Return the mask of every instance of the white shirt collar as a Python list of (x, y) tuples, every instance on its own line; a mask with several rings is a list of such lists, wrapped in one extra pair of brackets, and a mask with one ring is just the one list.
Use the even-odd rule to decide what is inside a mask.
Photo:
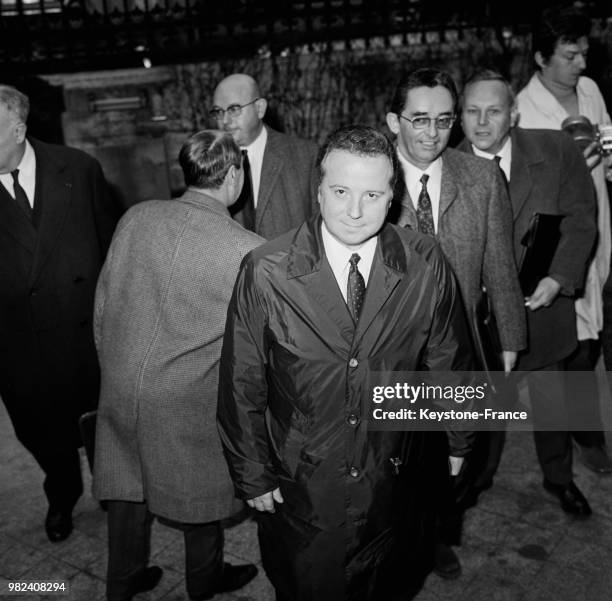
[(324, 222), (322, 222), (321, 229), (322, 240), (326, 256), (339, 287), (345, 301), (347, 300), (347, 290), (349, 267), (349, 260), (353, 253), (358, 253), (360, 257), (358, 268), (364, 279), (367, 288), (367, 286), (376, 250), (378, 236), (374, 236), (366, 241), (357, 249), (349, 249), (340, 243), (329, 231)]
[(493, 154), (479, 149), (472, 144), (472, 148), (475, 155), (486, 159), (493, 160), (497, 156), (501, 156), (500, 166), (506, 177), (507, 181), (510, 181), (511, 163), (511, 159), (512, 145), (510, 135), (508, 137), (502, 148), (497, 153)]
[(245, 147), (241, 147), (241, 149), (246, 150), (248, 155), (251, 172), (251, 176), (253, 187), (254, 204), (257, 206), (260, 186), (264, 152), (268, 136), (266, 127), (264, 125), (259, 134), (253, 142)]
[(438, 232), (438, 221), (441, 189), (442, 169), (442, 156), (439, 157), (427, 167), (424, 171), (414, 165), (404, 157), (398, 149), (397, 153), (404, 172), (406, 186), (409, 193), (414, 208), (416, 209), (418, 204), (418, 199), (422, 188), (422, 184), (420, 180), (423, 174), (427, 174), (429, 178), (427, 182), (427, 189), (431, 202), (435, 231)]
[[(24, 190), (32, 207), (34, 206), (35, 185), (36, 165), (36, 159), (34, 151), (29, 141), (26, 138), (24, 154), (16, 168), (19, 169), (18, 179), (21, 186)], [(4, 186), (10, 195), (14, 198), (13, 178), (10, 172), (4, 174), (0, 174), (0, 181)]]

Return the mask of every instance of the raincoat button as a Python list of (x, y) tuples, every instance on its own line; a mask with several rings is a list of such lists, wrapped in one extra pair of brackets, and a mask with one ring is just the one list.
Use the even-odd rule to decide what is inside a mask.
[(351, 477), (356, 478), (358, 477), (360, 473), (358, 469), (355, 467), (351, 467), (350, 472), (349, 472)]
[(357, 367), (359, 363), (357, 359), (353, 357), (349, 361), (349, 365), (351, 368), (355, 368)]
[(348, 425), (355, 426), (359, 423), (359, 418), (358, 416), (354, 414), (350, 414), (347, 418)]

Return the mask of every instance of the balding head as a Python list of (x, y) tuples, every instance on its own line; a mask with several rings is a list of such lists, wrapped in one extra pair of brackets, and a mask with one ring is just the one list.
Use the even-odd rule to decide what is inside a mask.
[[(239, 146), (245, 147), (252, 143), (260, 133), (263, 126), (263, 119), (267, 105), (266, 100), (260, 97), (259, 84), (248, 74), (237, 73), (224, 78), (217, 86), (214, 92), (212, 112), (218, 127), (230, 133)], [(232, 109), (240, 113), (236, 115), (231, 115)], [(219, 109), (224, 112), (219, 113)]]

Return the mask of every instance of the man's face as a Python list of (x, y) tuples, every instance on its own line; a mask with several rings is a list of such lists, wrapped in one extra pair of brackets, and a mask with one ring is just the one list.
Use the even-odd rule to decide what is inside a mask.
[(341, 244), (350, 249), (357, 249), (366, 241), (376, 235), (383, 225), (392, 199), (391, 179), (392, 175), (392, 164), (386, 156), (361, 156), (342, 150), (332, 150), (325, 159), (322, 166), (324, 174), (319, 188), (318, 199), (323, 220), (329, 231)]
[(392, 132), (397, 135), (397, 141), (399, 152), (411, 163), (424, 171), (445, 149), (449, 140), (451, 129), (438, 129), (435, 124), (435, 119), (442, 116), (452, 117), (454, 113), (453, 99), (450, 92), (443, 86), (430, 87), (422, 86), (409, 90), (404, 107), (401, 114), (410, 119), (417, 117), (428, 117), (432, 119), (427, 127), (423, 129), (415, 129), (411, 122), (393, 113), (387, 113), (387, 123)]
[(19, 121), (14, 115), (9, 112), (4, 104), (0, 103), (0, 173), (6, 173), (16, 168), (23, 155), (23, 143), (25, 139), (25, 125)]
[(220, 83), (215, 91), (213, 99), (213, 108), (220, 108), (224, 110), (233, 105), (243, 106), (238, 116), (232, 117), (226, 112), (217, 121), (217, 127), (231, 134), (238, 145), (244, 147), (252, 143), (259, 134), (262, 127), (262, 120), (265, 113), (266, 105), (265, 100), (261, 99), (252, 102), (256, 97), (251, 87), (234, 81)]
[(575, 88), (578, 82), (579, 77), (586, 67), (586, 58), (589, 46), (587, 37), (581, 37), (574, 43), (557, 43), (554, 53), (546, 62), (539, 53), (536, 53), (536, 61), (541, 70), (541, 75), (545, 80), (562, 87)]
[(516, 123), (517, 114), (506, 86), (502, 81), (479, 81), (467, 86), (465, 91), (461, 119), (462, 127), (466, 137), (474, 146), (483, 151), (495, 154), (500, 151), (509, 136), (511, 127)]

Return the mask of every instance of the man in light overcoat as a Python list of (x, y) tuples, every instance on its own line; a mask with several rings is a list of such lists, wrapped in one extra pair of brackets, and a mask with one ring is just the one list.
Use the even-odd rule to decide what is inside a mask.
[(219, 521), (236, 511), (231, 481), (222, 453), (215, 422), (219, 362), (226, 312), (239, 264), (245, 254), (263, 241), (231, 219), (227, 208), (236, 200), (243, 183), (242, 156), (230, 135), (217, 131), (202, 131), (189, 138), (180, 151), (179, 159), (188, 189), (182, 197), (176, 200), (143, 202), (133, 207), (120, 222), (97, 286), (95, 313), (95, 336), (102, 373), (101, 394), (97, 423), (93, 493), (101, 500), (108, 500), (109, 554), (107, 593), (109, 601), (119, 601), (155, 586), (162, 572), (155, 566), (147, 568), (149, 534), (152, 514), (184, 530), (186, 551), (186, 587), (191, 599), (207, 599), (217, 593), (240, 588), (256, 574), (255, 566), (232, 566), (223, 563), (223, 534)]

